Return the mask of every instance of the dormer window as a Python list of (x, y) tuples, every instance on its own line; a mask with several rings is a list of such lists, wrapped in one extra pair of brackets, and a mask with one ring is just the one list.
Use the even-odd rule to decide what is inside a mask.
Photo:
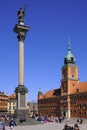
[(72, 78), (74, 78), (74, 75), (72, 75)]
[(79, 88), (78, 89), (77, 87), (76, 92), (79, 92)]

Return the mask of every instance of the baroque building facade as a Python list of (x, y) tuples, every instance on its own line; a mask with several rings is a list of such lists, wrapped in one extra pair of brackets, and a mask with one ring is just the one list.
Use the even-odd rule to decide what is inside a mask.
[(8, 112), (8, 95), (3, 92), (0, 91), (0, 115), (4, 114)]
[(16, 110), (17, 103), (16, 96), (14, 92), (12, 95), (8, 97), (8, 113), (10, 114), (14, 114), (15, 108)]
[(78, 72), (78, 66), (76, 64), (75, 58), (73, 54), (72, 53), (70, 44), (70, 40), (69, 38), (68, 45), (68, 52), (64, 59), (64, 65), (62, 67), (62, 73), (61, 84), (59, 88), (57, 89), (50, 90), (44, 94), (43, 95), (41, 88), (38, 92), (38, 113), (42, 115), (46, 115), (59, 116), (61, 115), (68, 118), (73, 117), (77, 118), (78, 117), (83, 118), (87, 118), (87, 81), (85, 82), (81, 82), (79, 81)]

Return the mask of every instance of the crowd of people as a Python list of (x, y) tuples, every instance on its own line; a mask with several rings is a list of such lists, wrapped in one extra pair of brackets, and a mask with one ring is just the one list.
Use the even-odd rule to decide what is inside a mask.
[(68, 125), (69, 120), (67, 118), (67, 120), (62, 116), (59, 116), (55, 118), (55, 122), (58, 123), (60, 123), (65, 122), (65, 119), (66, 121), (66, 123), (65, 124), (63, 130), (80, 130), (79, 125), (80, 125), (84, 122), (83, 121), (81, 118), (77, 119), (76, 124), (75, 122), (74, 126), (72, 126)]
[(0, 117), (0, 130), (6, 130), (6, 125), (9, 126), (9, 130), (14, 130), (14, 126), (18, 126), (17, 125), (16, 121), (12, 118), (10, 119), (8, 125), (6, 122), (6, 118), (4, 117)]
[(41, 116), (43, 115), (33, 114), (33, 116), (31, 118), (35, 119), (36, 121), (47, 122), (52, 122), (51, 116), (50, 115), (46, 116), (48, 115)]
[[(65, 122), (64, 128), (62, 129), (65, 130), (80, 130), (79, 126), (81, 126), (79, 125), (83, 123), (83, 120), (81, 119), (77, 119), (76, 123), (72, 126), (68, 125), (68, 121), (70, 120), (66, 120), (66, 123), (65, 120), (66, 119), (62, 116), (59, 116), (55, 118), (54, 117), (54, 121), (49, 114), (49, 116), (46, 116), (48, 115), (43, 116), (36, 114), (35, 114), (31, 117), (38, 121), (50, 122), (55, 121), (57, 123), (59, 123)], [(0, 130), (6, 130), (6, 127), (4, 126), (8, 125), (9, 126), (9, 130), (14, 130), (14, 126), (18, 126), (17, 125), (16, 121), (12, 118), (8, 116), (3, 116), (5, 117), (1, 116), (0, 117)], [(20, 118), (19, 122), (23, 122), (22, 123), (26, 121), (26, 120), (23, 119), (25, 118)], [(7, 124), (6, 125), (6, 121), (7, 119), (9, 123)]]
[(77, 123), (73, 126), (70, 126), (66, 123), (64, 126), (64, 129), (62, 130), (80, 130), (79, 128), (79, 124), (78, 126)]
[(82, 124), (83, 120), (81, 119), (77, 119), (77, 121), (74, 126), (69, 126), (67, 122), (64, 126), (64, 129), (62, 130), (80, 130), (79, 125)]
[(60, 123), (62, 123), (64, 121), (64, 117), (63, 116), (59, 116), (55, 118), (55, 122)]

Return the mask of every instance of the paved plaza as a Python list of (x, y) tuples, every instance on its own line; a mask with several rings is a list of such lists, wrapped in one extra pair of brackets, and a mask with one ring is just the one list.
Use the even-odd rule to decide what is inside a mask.
[[(52, 122), (47, 122), (45, 123), (33, 125), (28, 125), (18, 126), (14, 127), (14, 130), (63, 130), (65, 122), (60, 123)], [(79, 125), (80, 130), (87, 130), (87, 122), (83, 122), (83, 124), (81, 125)], [(69, 126), (74, 126), (74, 123), (76, 122), (70, 121), (68, 123)], [(6, 130), (9, 130), (8, 126), (6, 126)]]

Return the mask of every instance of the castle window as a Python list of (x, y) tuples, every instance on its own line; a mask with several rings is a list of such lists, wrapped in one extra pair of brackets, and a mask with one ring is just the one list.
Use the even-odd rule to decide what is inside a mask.
[(75, 100), (74, 105), (76, 105), (76, 101)]
[(81, 109), (81, 103), (79, 106), (79, 109)]
[(79, 88), (78, 89), (77, 87), (76, 92), (79, 92)]
[(75, 113), (76, 113), (76, 110), (72, 111)]
[(85, 94), (84, 98), (86, 99), (87, 97)]
[(72, 78), (74, 78), (74, 75), (72, 75)]
[(86, 109), (87, 108), (87, 104), (84, 104), (84, 109)]
[(86, 115), (84, 116), (87, 116), (87, 112), (83, 113)]
[(82, 97), (80, 94), (79, 98), (81, 99)]
[(73, 87), (75, 84), (72, 84)]

